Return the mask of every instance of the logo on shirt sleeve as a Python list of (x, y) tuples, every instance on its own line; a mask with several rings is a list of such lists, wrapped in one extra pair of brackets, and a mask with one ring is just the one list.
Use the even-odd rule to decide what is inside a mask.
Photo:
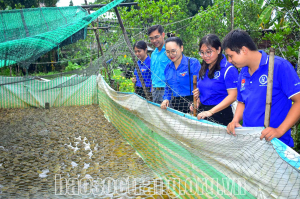
[(183, 77), (186, 76), (187, 72), (188, 71), (181, 73), (179, 74)]
[(262, 75), (259, 79), (260, 84), (263, 85), (267, 84), (267, 75)]
[(142, 72), (146, 71), (146, 69), (142, 68), (141, 71)]
[(220, 71), (216, 71), (214, 74), (214, 79), (218, 79), (220, 76)]
[(240, 91), (245, 90), (245, 79), (242, 79), (241, 84), (241, 86)]

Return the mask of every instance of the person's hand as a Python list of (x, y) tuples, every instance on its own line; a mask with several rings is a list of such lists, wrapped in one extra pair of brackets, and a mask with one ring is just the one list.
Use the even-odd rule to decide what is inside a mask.
[(136, 76), (135, 76), (131, 79), (133, 81), (131, 82), (135, 84), (136, 82)]
[(192, 92), (194, 96), (194, 97), (198, 98), (199, 96), (199, 89), (197, 87), (196, 89), (192, 91)]
[(260, 139), (262, 140), (264, 137), (266, 141), (271, 141), (274, 137), (279, 138), (284, 134), (277, 129), (277, 128), (268, 127), (262, 131), (261, 134)]
[(167, 108), (169, 105), (169, 100), (164, 100), (161, 104), (161, 108), (163, 109), (167, 109)]
[(239, 122), (238, 122), (234, 120), (228, 124), (227, 127), (227, 133), (235, 136), (236, 135), (235, 132), (235, 128), (238, 127), (242, 127)]
[(196, 101), (196, 105), (192, 103), (190, 106), (190, 111), (193, 112), (195, 107), (197, 110), (200, 104), (200, 102), (199, 97)]
[(210, 117), (214, 114), (212, 112), (208, 111), (204, 111), (200, 113), (197, 115), (197, 118), (198, 120), (203, 119), (207, 117)]

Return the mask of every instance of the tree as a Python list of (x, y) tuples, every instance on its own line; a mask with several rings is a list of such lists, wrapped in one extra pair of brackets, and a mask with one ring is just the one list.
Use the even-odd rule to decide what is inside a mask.
[(39, 7), (39, 0), (0, 0), (0, 9), (3, 10), (10, 7), (10, 8), (14, 9), (18, 9), (23, 8), (21, 7), (28, 8)]
[(204, 7), (203, 8), (205, 11), (208, 6), (212, 6), (213, 4), (212, 0), (189, 0), (189, 2), (187, 6), (189, 16), (193, 16), (198, 13), (198, 12), (200, 8), (200, 7)]
[(125, 8), (121, 8), (121, 15), (123, 19), (125, 26), (130, 27), (142, 27), (146, 28), (151, 26), (155, 24), (160, 24), (165, 26), (165, 31), (173, 31), (181, 27), (184, 24), (171, 24), (174, 22), (187, 18), (188, 16), (186, 13), (187, 9), (186, 5), (187, 5), (188, 0), (175, 0), (155, 1), (141, 0), (137, 0), (138, 4), (136, 8), (132, 5), (130, 12)]
[(45, 4), (46, 7), (56, 7), (56, 5), (59, 0), (39, 0), (40, 2)]
[(73, 6), (73, 2), (74, 1), (70, 0), (69, 6)]
[[(211, 33), (218, 35), (221, 40), (231, 29), (230, 14), (230, 1), (216, 0), (212, 6), (208, 6), (205, 11), (203, 7), (201, 7), (198, 14), (192, 20), (186, 30), (186, 32), (190, 35), (188, 45), (184, 47), (193, 56), (198, 57), (198, 44), (200, 39), (207, 34)], [(235, 28), (238, 28), (249, 31), (252, 37), (257, 37), (257, 34), (261, 34), (254, 30), (258, 30), (258, 26), (256, 22), (258, 18), (259, 13), (261, 13), (261, 10), (258, 4), (255, 3), (254, 0), (248, 0), (246, 1), (240, 1), (235, 3), (234, 13)]]
[(272, 46), (276, 49), (275, 53), (280, 56), (281, 56), (290, 61), (293, 65), (297, 65), (300, 43), (300, 39), (299, 35), (300, 29), (300, 12), (296, 9), (300, 5), (298, 0), (282, 0), (284, 1), (276, 0), (270, 0), (266, 6), (260, 1), (263, 11), (260, 16), (258, 23), (259, 23), (262, 29), (272, 28), (275, 31), (265, 34), (263, 39), (270, 41)]

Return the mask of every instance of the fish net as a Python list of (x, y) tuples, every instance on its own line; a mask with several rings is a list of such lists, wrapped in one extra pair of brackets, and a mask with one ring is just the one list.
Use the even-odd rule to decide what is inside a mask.
[[(1, 198), (137, 198), (299, 198), (300, 180), (300, 155), (276, 138), (269, 142), (259, 139), (263, 128), (240, 128), (236, 130), (236, 136), (227, 135), (225, 126), (215, 123), (213, 119), (198, 120), (188, 112), (181, 112), (171, 108), (164, 110), (159, 105), (148, 100), (136, 93), (136, 89), (129, 79), (126, 80), (126, 73), (132, 74), (135, 66), (130, 66), (131, 60), (126, 60), (133, 51), (127, 45), (121, 33), (114, 45), (105, 50), (104, 55), (88, 64), (85, 75), (79, 70), (55, 75), (51, 81), (44, 82), (32, 77), (1, 77), (0, 82), (0, 127), (0, 194)], [(134, 41), (145, 40), (146, 29), (132, 36)], [(32, 61), (30, 56), (20, 60), (15, 59), (12, 63)], [(93, 20), (94, 14), (86, 16), (82, 18)], [(11, 40), (15, 42), (28, 37)], [(0, 43), (3, 47), (10, 41)], [(5, 63), (10, 59), (3, 57)], [(80, 25), (77, 31), (85, 27)], [(21, 44), (25, 48), (29, 44)], [(32, 56), (37, 55), (32, 50)]]

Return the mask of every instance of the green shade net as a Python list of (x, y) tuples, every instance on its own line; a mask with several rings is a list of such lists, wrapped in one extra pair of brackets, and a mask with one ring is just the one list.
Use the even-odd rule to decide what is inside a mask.
[(0, 68), (6, 66), (16, 63), (20, 63), (22, 67), (27, 67), (39, 57), (54, 48), (59, 47), (61, 43), (80, 31), (99, 16), (122, 2), (124, 0), (115, 0), (93, 13), (89, 15), (80, 7), (43, 8), (28, 9), (8, 11), (1, 11), (0, 16), (1, 20), (0, 25)]

